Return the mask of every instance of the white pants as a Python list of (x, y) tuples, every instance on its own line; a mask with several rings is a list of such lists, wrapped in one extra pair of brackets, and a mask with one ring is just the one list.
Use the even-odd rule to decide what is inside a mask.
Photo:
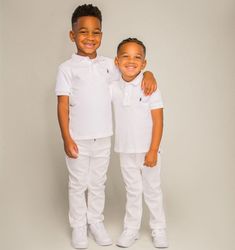
[[(69, 173), (69, 219), (71, 227), (74, 228), (89, 224), (100, 222), (104, 220), (103, 212), (105, 200), (105, 187), (106, 175), (109, 163), (110, 156), (111, 138), (109, 137), (104, 138), (87, 140), (80, 140), (76, 141), (79, 151), (79, 155), (77, 159), (73, 159), (66, 156), (66, 161)], [(85, 195), (87, 189), (87, 200)]]
[(157, 229), (161, 229), (166, 228), (165, 216), (163, 206), (162, 193), (160, 185), (160, 154), (158, 154), (158, 162), (156, 166), (152, 168), (144, 166), (145, 153), (135, 154), (130, 154), (120, 153), (121, 172), (125, 183), (126, 191), (126, 212), (124, 220), (124, 228), (139, 230), (141, 224), (142, 210), (142, 194), (144, 195), (144, 199), (148, 208), (150, 212), (150, 227), (152, 230)]

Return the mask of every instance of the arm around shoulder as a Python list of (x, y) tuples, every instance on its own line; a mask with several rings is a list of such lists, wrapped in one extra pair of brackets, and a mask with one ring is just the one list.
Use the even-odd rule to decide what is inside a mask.
[(157, 82), (155, 78), (153, 73), (149, 71), (145, 71), (143, 74), (143, 78), (142, 82), (141, 87), (143, 90), (145, 95), (151, 95), (155, 90), (156, 92), (157, 86)]

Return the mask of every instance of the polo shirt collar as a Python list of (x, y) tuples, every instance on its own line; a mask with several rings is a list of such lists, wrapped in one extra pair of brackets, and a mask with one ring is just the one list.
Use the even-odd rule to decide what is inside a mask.
[(81, 56), (75, 53), (72, 55), (72, 60), (76, 61), (77, 62), (99, 62), (103, 60), (103, 58), (97, 55), (94, 59), (91, 59), (87, 56)]
[(123, 85), (127, 85), (138, 86), (142, 81), (143, 77), (143, 73), (141, 71), (137, 76), (136, 78), (129, 82), (125, 81), (122, 77), (121, 80), (123, 84)]

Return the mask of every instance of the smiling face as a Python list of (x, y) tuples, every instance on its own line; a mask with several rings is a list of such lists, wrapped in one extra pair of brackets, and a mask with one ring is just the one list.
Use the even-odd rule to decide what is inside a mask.
[(76, 43), (77, 50), (77, 54), (83, 56), (87, 56), (92, 59), (92, 58), (96, 58), (97, 54), (96, 50), (100, 47), (102, 36), (101, 28), (101, 24), (98, 18), (91, 16), (83, 16), (78, 19), (76, 23), (73, 24), (73, 28), (70, 32), (70, 37), (72, 41)]
[(116, 58), (115, 59), (115, 63), (117, 67), (118, 67), (121, 73), (124, 80), (128, 82), (133, 80), (144, 68), (146, 65), (145, 55), (144, 50), (142, 46), (134, 42), (127, 42), (120, 47)]

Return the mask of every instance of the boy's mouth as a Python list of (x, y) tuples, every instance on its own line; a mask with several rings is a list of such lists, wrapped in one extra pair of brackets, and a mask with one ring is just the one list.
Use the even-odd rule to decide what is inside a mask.
[(86, 48), (90, 49), (94, 48), (95, 45), (91, 43), (86, 43), (84, 44)]
[(128, 65), (125, 67), (128, 71), (132, 71), (136, 69), (136, 66), (132, 65)]

